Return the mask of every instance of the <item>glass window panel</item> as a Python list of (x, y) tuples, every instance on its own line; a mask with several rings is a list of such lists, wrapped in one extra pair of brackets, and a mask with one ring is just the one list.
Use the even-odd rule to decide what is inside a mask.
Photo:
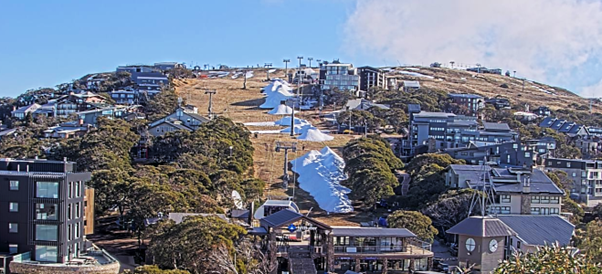
[(35, 259), (36, 261), (49, 262), (57, 262), (58, 256), (58, 248), (55, 246), (44, 246), (36, 245), (35, 248)]
[(18, 190), (19, 188), (19, 181), (11, 180), (10, 183), (10, 190)]
[(57, 212), (58, 205), (56, 204), (45, 204), (37, 203), (39, 204), (35, 204), (36, 212), (36, 219), (41, 220), (56, 220), (58, 219)]
[(59, 183), (57, 182), (36, 182), (36, 197), (41, 198), (59, 198)]
[(12, 212), (18, 212), (19, 210), (19, 204), (15, 202), (10, 202), (9, 205), (9, 211)]
[(36, 227), (36, 231), (35, 240), (44, 241), (57, 241), (58, 237), (58, 226), (56, 225), (45, 225), (37, 224)]

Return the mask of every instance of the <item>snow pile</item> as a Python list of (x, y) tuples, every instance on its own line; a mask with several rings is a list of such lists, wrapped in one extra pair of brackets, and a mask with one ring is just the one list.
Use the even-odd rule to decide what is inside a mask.
[(254, 72), (252, 71), (247, 71), (245, 75), (247, 79), (250, 78), (254, 77)]
[(297, 139), (303, 141), (309, 141), (318, 142), (329, 141), (334, 139), (334, 137), (326, 134), (315, 128), (305, 130)]
[(313, 150), (291, 162), (293, 166), (291, 170), (299, 174), (298, 181), (301, 188), (306, 191), (309, 192), (323, 210), (334, 213), (348, 213), (353, 211), (351, 200), (347, 196), (350, 190), (340, 184), (340, 181), (347, 179), (344, 169), (345, 165), (344, 160), (328, 147), (324, 147), (321, 151)]
[(285, 101), (293, 96), (292, 90), (285, 81), (281, 80), (274, 80), (261, 90), (266, 94), (266, 99), (265, 103), (260, 106), (260, 108), (267, 108), (271, 109), (277, 107), (281, 105), (282, 101)]
[[(290, 107), (283, 104), (281, 104), (279, 105), (270, 111), (269, 110), (268, 114), (275, 115), (289, 115), (292, 113), (292, 109)], [(290, 122), (290, 119), (289, 120)]]
[[(307, 130), (312, 129), (317, 129), (314, 127), (309, 123), (307, 124), (294, 125), (294, 134), (302, 134), (306, 132)], [(280, 131), (280, 133), (289, 133), (291, 132), (291, 128), (290, 126)]]
[[(282, 126), (290, 126), (291, 124), (291, 118), (290, 116), (286, 116), (277, 121), (274, 122), (274, 124)], [(294, 124), (297, 125), (302, 125), (311, 124), (306, 120), (295, 117), (294, 120)]]
[(401, 71), (397, 71), (397, 73), (411, 76), (418, 77), (422, 77), (432, 79), (434, 79), (434, 77), (430, 76), (415, 72)]

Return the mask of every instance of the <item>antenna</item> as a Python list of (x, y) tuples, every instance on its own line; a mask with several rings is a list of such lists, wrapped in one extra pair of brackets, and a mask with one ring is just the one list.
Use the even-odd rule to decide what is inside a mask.
[(475, 214), (477, 207), (480, 207), (481, 217), (485, 217), (487, 212), (487, 206), (494, 204), (493, 197), (494, 196), (493, 189), (493, 184), (491, 180), (489, 164), (485, 155), (480, 171), (479, 181), (476, 186), (472, 187), (476, 190), (472, 195), (470, 208), (468, 213), (468, 217)]

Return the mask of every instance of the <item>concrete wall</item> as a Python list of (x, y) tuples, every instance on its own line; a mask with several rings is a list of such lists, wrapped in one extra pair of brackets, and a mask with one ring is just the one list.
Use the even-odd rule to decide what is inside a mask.
[(32, 264), (16, 262), (12, 261), (10, 264), (9, 269), (12, 274), (119, 274), (120, 265), (117, 261), (110, 264), (95, 266), (52, 266), (41, 264)]

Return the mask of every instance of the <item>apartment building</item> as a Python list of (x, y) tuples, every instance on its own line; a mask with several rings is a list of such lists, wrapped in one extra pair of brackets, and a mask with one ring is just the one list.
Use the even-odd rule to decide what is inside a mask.
[(484, 97), (474, 94), (465, 94), (451, 93), (447, 95), (452, 101), (453, 102), (459, 105), (464, 106), (473, 114), (477, 113), (479, 109), (483, 108), (484, 106)]
[(357, 69), (359, 76), (359, 89), (363, 91), (367, 91), (373, 88), (385, 88), (386, 82), (386, 76), (384, 72), (380, 69), (368, 66), (364, 66)]
[(356, 67), (355, 69), (352, 64), (346, 64), (335, 61), (331, 63), (322, 63), (320, 66), (319, 80), (320, 84), (322, 90), (332, 90), (337, 89), (341, 91), (351, 91), (356, 92), (359, 90), (360, 82), (360, 75), (358, 75), (358, 71)]
[(549, 171), (556, 170), (560, 170), (566, 172), (569, 178), (573, 180), (573, 185), (571, 191), (571, 196), (579, 201), (584, 203), (589, 207), (593, 207), (602, 202), (602, 161), (596, 160), (570, 159), (549, 158), (544, 163), (544, 169)]
[(94, 229), (86, 229), (86, 225), (93, 225), (93, 216), (86, 217), (85, 211), (86, 205), (93, 202), (93, 197), (86, 197), (86, 193), (93, 196), (93, 192), (86, 192), (85, 182), (91, 180), (91, 174), (87, 172), (76, 172), (75, 163), (58, 161), (0, 159), (0, 207), (0, 252), (7, 252), (11, 254), (31, 252), (31, 258), (36, 261), (61, 263), (77, 256), (84, 248), (85, 231), (90, 232)]
[(496, 168), (485, 165), (451, 165), (448, 169), (446, 175), (446, 185), (452, 188), (482, 188), (484, 181), (493, 185), (494, 197), (494, 202), (490, 205), (489, 212), (492, 214), (521, 214), (544, 215), (558, 215), (560, 213), (564, 191), (558, 188), (550, 178), (542, 171), (538, 169), (520, 168)]

